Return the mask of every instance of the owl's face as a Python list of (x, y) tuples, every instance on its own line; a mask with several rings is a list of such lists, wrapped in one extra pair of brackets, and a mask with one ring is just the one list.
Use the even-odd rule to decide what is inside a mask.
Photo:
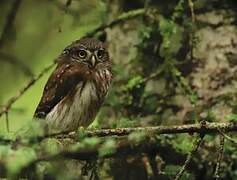
[(105, 47), (105, 46), (101, 41), (91, 38), (84, 38), (73, 43), (65, 49), (63, 54), (67, 55), (69, 61), (75, 61), (75, 62), (87, 65), (90, 69), (94, 69), (97, 65), (104, 63), (107, 61), (109, 61), (109, 56), (108, 52)]

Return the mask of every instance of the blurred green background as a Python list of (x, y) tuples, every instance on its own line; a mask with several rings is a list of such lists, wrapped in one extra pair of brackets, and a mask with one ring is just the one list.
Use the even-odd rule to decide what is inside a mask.
[[(106, 4), (102, 1), (93, 0), (89, 1), (85, 0), (81, 1), (72, 1), (68, 9), (66, 5), (66, 1), (52, 1), (44, 0), (40, 1), (26, 0), (22, 0), (16, 13), (16, 17), (13, 21), (12, 26), (8, 31), (3, 43), (1, 50), (1, 52), (11, 57), (16, 61), (26, 67), (31, 73), (36, 75), (44, 68), (53, 62), (53, 61), (67, 45), (83, 36), (88, 32), (101, 24), (107, 19), (106, 14)], [(14, 104), (12, 109), (9, 114), (10, 124), (10, 130), (15, 131), (32, 119), (32, 116), (42, 94), (42, 90), (50, 73), (50, 72), (46, 74), (33, 86)], [(0, 72), (1, 70), (0, 82), (1, 86), (0, 91), (0, 104), (3, 105), (9, 98), (17, 93), (19, 89), (23, 87), (28, 81), (31, 76), (14, 63), (10, 63), (8, 58), (0, 57)], [(0, 33), (3, 33), (3, 29), (14, 2), (13, 0), (8, 1), (0, 1)], [(0, 131), (6, 131), (5, 117), (3, 116), (0, 120)]]

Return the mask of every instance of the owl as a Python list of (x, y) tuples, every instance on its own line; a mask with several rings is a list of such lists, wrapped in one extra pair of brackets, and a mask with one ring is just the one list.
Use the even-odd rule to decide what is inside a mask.
[(44, 88), (42, 97), (35, 111), (34, 117), (42, 119), (45, 119), (48, 128), (55, 129), (61, 131), (72, 131), (81, 126), (86, 127), (92, 123), (104, 100), (112, 80), (111, 63), (108, 52), (104, 44), (100, 41), (93, 38), (83, 38), (74, 42), (70, 46), (66, 47), (57, 60), (57, 66), (49, 78)]

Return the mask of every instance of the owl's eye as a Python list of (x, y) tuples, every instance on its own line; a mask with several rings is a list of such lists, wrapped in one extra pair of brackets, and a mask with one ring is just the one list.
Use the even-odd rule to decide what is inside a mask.
[(62, 55), (69, 54), (70, 52), (70, 50), (68, 49), (64, 49), (62, 53)]
[(105, 51), (103, 50), (98, 50), (97, 53), (97, 57), (100, 59), (104, 57)]
[(88, 53), (84, 50), (79, 50), (78, 53), (78, 57), (84, 59), (86, 58), (87, 54)]

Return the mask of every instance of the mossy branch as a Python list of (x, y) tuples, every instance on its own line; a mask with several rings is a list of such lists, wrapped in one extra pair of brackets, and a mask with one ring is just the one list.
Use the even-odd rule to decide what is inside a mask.
[[(191, 124), (187, 125), (169, 126), (164, 126), (144, 127), (125, 128), (105, 129), (85, 129), (84, 132), (86, 135), (90, 137), (95, 136), (99, 137), (114, 136), (125, 136), (135, 132), (143, 132), (147, 134), (173, 134), (188, 133), (192, 134), (195, 133), (204, 134), (219, 133), (220, 130), (224, 132), (228, 132), (237, 131), (237, 122), (227, 122), (225, 123), (219, 123)], [(72, 133), (64, 132), (66, 133), (61, 133), (48, 135), (45, 137), (56, 137), (60, 138), (63, 137), (70, 138), (74, 138), (76, 135), (76, 133)]]
[[(160, 151), (162, 147), (160, 143), (157, 143), (157, 138), (156, 138), (158, 134), (163, 134), (196, 133), (200, 134), (200, 138), (194, 143), (192, 151), (188, 155), (182, 168), (176, 178), (179, 179), (187, 168), (188, 164), (190, 164), (191, 159), (196, 152), (202, 141), (205, 134), (216, 133), (220, 133), (220, 129), (225, 132), (230, 132), (237, 131), (237, 122), (228, 122), (226, 123), (215, 123), (197, 124), (174, 126), (166, 126), (146, 127), (128, 128), (106, 129), (102, 129), (98, 130), (94, 129), (90, 129), (82, 130), (85, 137), (113, 137), (116, 141), (115, 145), (112, 152), (105, 155), (100, 156), (99, 152), (101, 147), (103, 143), (100, 143), (92, 147), (82, 147), (76, 150), (63, 150), (53, 155), (47, 155), (36, 159), (29, 163), (26, 168), (28, 168), (39, 162), (44, 161), (49, 161), (56, 160), (61, 158), (83, 160), (87, 160), (99, 157), (103, 158), (107, 158), (140, 154), (145, 153), (156, 153)], [(66, 134), (53, 134), (42, 137), (39, 138), (42, 140), (48, 138), (66, 139), (70, 138), (73, 142), (78, 140), (78, 134), (75, 132), (68, 133)], [(142, 132), (146, 135), (143, 139), (137, 142), (129, 139), (129, 135), (132, 133), (138, 133)]]
[(107, 24), (103, 24), (97, 28), (93, 30), (92, 31), (87, 33), (86, 36), (93, 36), (97, 33), (101, 31), (103, 31), (107, 28), (111, 28), (116, 25), (125, 21), (129, 19), (137, 17), (145, 14), (145, 9), (141, 8), (143, 9), (138, 9), (129, 11), (122, 14), (116, 19), (111, 22)]

